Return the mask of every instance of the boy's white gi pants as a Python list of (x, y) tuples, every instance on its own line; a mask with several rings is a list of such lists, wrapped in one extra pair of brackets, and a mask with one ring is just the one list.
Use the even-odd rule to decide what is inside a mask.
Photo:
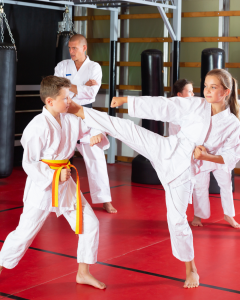
[[(51, 212), (49, 211), (41, 210), (32, 206), (30, 201), (24, 203), (23, 213), (21, 214), (19, 223), (16, 229), (7, 236), (0, 253), (0, 265), (8, 269), (12, 269), (16, 266), (27, 250), (42, 227), (46, 219)], [(79, 234), (79, 238), (77, 252), (77, 262), (79, 263), (94, 264), (97, 260), (97, 254), (99, 238), (99, 222), (92, 209), (82, 194), (81, 196), (83, 207), (83, 234)], [(76, 211), (74, 210), (63, 212), (64, 216), (70, 225), (73, 231), (75, 231), (76, 223)]]
[(105, 156), (103, 150), (96, 146), (90, 147), (90, 144), (79, 143), (81, 144), (77, 144), (77, 148), (83, 157), (86, 167), (88, 178), (92, 203), (96, 204), (99, 203), (111, 202), (112, 201), (109, 183), (109, 179), (107, 170), (107, 166)]
[(235, 212), (233, 200), (232, 187), (231, 173), (228, 173), (222, 170), (207, 170), (195, 176), (196, 182), (193, 192), (194, 215), (201, 218), (206, 219), (210, 218), (210, 207), (209, 194), (210, 172), (212, 171), (215, 178), (220, 188), (221, 201), (224, 213), (224, 214), (234, 218)]
[[(170, 233), (172, 249), (173, 255), (181, 261), (190, 261), (194, 259), (193, 240), (192, 232), (187, 220), (186, 212), (188, 204), (191, 200), (193, 187), (192, 181), (190, 179), (190, 169), (186, 165), (187, 170), (185, 170), (178, 181), (179, 185), (174, 181), (169, 184), (163, 182), (162, 178), (160, 178), (166, 193), (167, 215), (168, 225)], [(164, 145), (165, 141), (165, 138), (136, 125), (129, 120), (111, 117), (106, 114), (100, 114), (93, 110), (84, 110), (86, 118), (83, 120), (86, 122), (87, 126), (95, 128), (102, 131), (105, 131), (115, 138), (120, 140), (136, 151), (152, 161), (152, 152), (160, 145)], [(156, 170), (159, 176), (160, 171), (162, 170)], [(159, 150), (164, 152), (164, 148)]]

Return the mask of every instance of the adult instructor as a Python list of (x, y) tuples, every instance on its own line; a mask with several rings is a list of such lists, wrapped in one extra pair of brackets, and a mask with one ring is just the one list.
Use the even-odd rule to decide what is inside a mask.
[[(70, 90), (70, 96), (77, 104), (88, 107), (91, 107), (99, 90), (101, 85), (102, 73), (101, 67), (98, 63), (91, 61), (85, 53), (87, 49), (87, 40), (83, 35), (75, 34), (70, 39), (68, 45), (71, 59), (64, 60), (57, 65), (55, 69), (55, 76), (68, 78), (72, 84)], [(83, 139), (77, 143), (77, 148), (83, 157), (86, 166), (88, 177), (92, 201), (94, 204), (103, 203), (103, 208), (110, 213), (115, 213), (118, 211), (111, 205), (111, 196), (105, 156), (103, 150), (97, 147), (90, 147), (89, 141)]]

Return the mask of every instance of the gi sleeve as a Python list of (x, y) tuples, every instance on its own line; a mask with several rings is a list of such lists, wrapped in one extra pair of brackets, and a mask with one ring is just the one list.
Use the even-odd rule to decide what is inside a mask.
[(103, 134), (103, 138), (101, 142), (93, 146), (93, 147), (97, 146), (101, 149), (103, 150), (107, 150), (110, 146), (110, 144), (105, 132), (100, 131), (100, 130), (88, 127), (84, 121), (83, 123), (83, 120), (79, 118), (80, 120), (80, 124), (79, 139), (84, 143), (90, 143), (90, 138), (99, 134)]
[(239, 127), (238, 129), (231, 133), (231, 135), (225, 142), (222, 148), (221, 155), (223, 158), (225, 164), (223, 165), (222, 169), (228, 173), (232, 171), (232, 169), (234, 169), (236, 164), (240, 159), (240, 132)]
[(49, 133), (47, 129), (44, 129), (40, 127), (31, 126), (31, 122), (24, 131), (22, 136), (21, 143), (24, 149), (22, 165), (24, 170), (29, 177), (40, 189), (45, 190), (52, 183), (54, 171), (46, 164), (41, 161), (41, 150), (45, 148), (46, 146)]
[(91, 68), (91, 75), (90, 79), (91, 79), (95, 80), (98, 84), (99, 85), (92, 86), (88, 86), (81, 84), (77, 85), (77, 89), (78, 93), (77, 92), (78, 99), (82, 98), (83, 99), (91, 99), (95, 98), (99, 90), (101, 85), (102, 75), (102, 70), (100, 65), (96, 63), (94, 63), (94, 64)]
[(165, 122), (173, 122), (180, 119), (186, 115), (190, 114), (201, 102), (201, 98), (187, 98), (175, 97), (171, 98), (161, 97), (162, 96), (156, 97), (145, 96), (141, 97), (128, 97), (128, 114), (133, 117), (136, 117), (144, 119), (159, 120)]

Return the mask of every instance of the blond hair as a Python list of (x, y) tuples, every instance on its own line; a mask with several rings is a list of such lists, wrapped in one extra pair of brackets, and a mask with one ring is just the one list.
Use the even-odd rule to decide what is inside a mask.
[(236, 79), (232, 77), (232, 75), (227, 71), (223, 69), (214, 69), (210, 71), (209, 71), (206, 76), (216, 76), (220, 82), (224, 89), (230, 89), (230, 94), (226, 97), (226, 101), (230, 108), (231, 113), (233, 113), (239, 120), (239, 113), (238, 94), (238, 84)]
[(40, 97), (44, 104), (45, 104), (46, 98), (50, 97), (54, 99), (60, 94), (60, 90), (63, 88), (69, 88), (71, 87), (71, 83), (68, 79), (51, 75), (52, 76), (48, 76), (43, 79), (40, 86)]

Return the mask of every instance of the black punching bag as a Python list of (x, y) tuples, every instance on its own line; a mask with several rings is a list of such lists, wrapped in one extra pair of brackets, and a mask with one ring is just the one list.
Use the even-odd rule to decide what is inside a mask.
[(225, 67), (225, 52), (223, 49), (215, 48), (207, 48), (202, 51), (201, 62), (201, 97), (204, 97), (203, 91), (204, 89), (204, 84), (205, 78), (208, 72), (213, 69), (224, 69)]
[[(163, 55), (161, 51), (153, 49), (149, 49), (142, 52), (141, 57), (141, 67), (142, 89), (142, 96), (164, 96), (163, 77)], [(136, 183), (147, 184), (161, 184), (159, 179), (155, 170), (152, 166), (149, 160), (142, 156), (143, 155), (139, 155), (133, 159), (132, 164), (132, 181)], [(163, 122), (143, 119), (142, 122), (142, 127), (147, 129), (158, 134), (163, 135), (164, 129)]]
[(1, 75), (0, 84), (0, 99), (1, 103), (0, 108), (0, 178), (4, 178), (10, 176), (12, 172), (13, 168), (14, 152), (14, 142), (15, 120), (15, 111), (16, 89), (16, 52), (14, 47), (12, 44), (4, 43), (0, 43), (0, 77)]
[(56, 65), (63, 60), (69, 59), (71, 58), (70, 55), (68, 47), (68, 43), (70, 38), (75, 34), (75, 32), (69, 31), (64, 31), (60, 33), (59, 32), (57, 36), (56, 51)]

